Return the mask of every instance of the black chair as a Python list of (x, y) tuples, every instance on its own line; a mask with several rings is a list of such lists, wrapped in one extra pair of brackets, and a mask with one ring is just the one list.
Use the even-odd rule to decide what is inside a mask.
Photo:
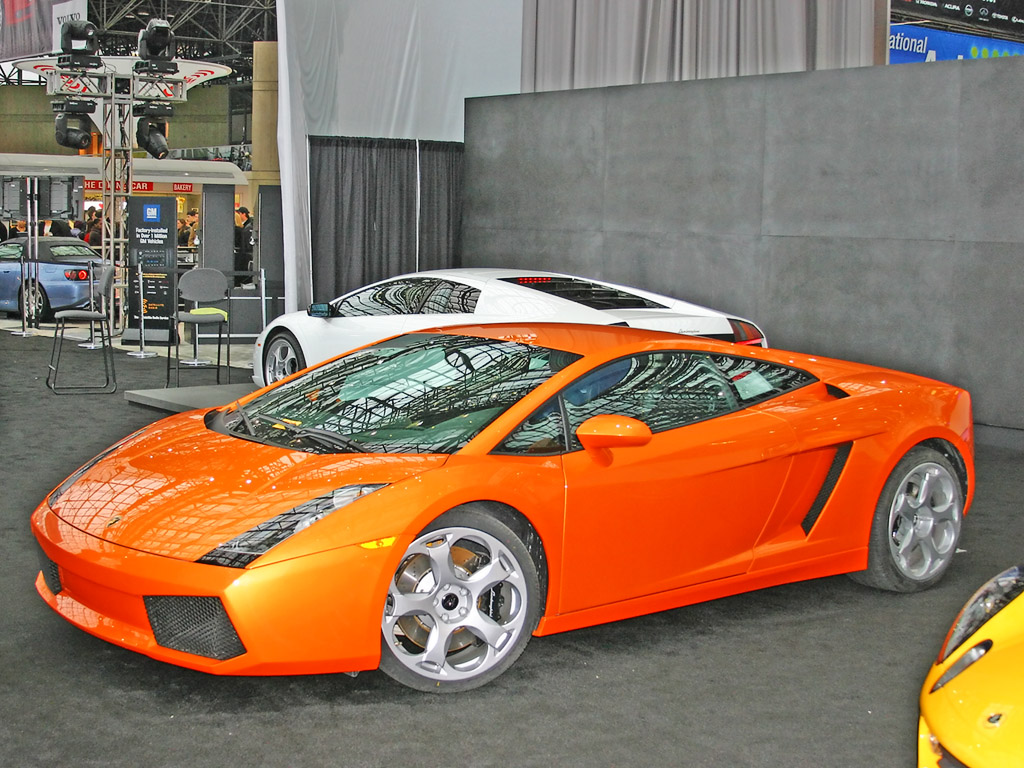
[[(174, 358), (175, 386), (180, 386), (180, 366), (195, 367), (206, 367), (210, 363), (199, 359), (199, 341), (200, 329), (216, 325), (218, 330), (216, 373), (217, 383), (221, 383), (221, 350), (224, 328), (228, 329), (227, 367), (230, 384), (230, 332), (229, 315), (227, 310), (229, 285), (227, 276), (219, 270), (211, 268), (194, 268), (178, 277), (175, 308), (179, 299), (192, 303), (192, 308), (186, 311), (177, 311), (172, 321), (170, 332), (174, 341)], [(173, 325), (174, 320), (186, 326), (192, 326), (193, 338), (193, 358), (189, 360), (180, 360), (180, 337)], [(171, 385), (171, 354), (167, 356), (167, 386)], [(220, 308), (217, 304), (224, 304), (225, 308)]]
[[(46, 384), (56, 394), (94, 394), (111, 393), (116, 391), (116, 374), (114, 364), (111, 324), (109, 313), (104, 308), (111, 291), (116, 271), (114, 265), (103, 265), (91, 283), (93, 300), (90, 309), (79, 309), (59, 310), (53, 315), (56, 323)], [(104, 365), (105, 380), (102, 385), (80, 384), (58, 384), (58, 374), (67, 321), (79, 321), (98, 324), (100, 343)]]

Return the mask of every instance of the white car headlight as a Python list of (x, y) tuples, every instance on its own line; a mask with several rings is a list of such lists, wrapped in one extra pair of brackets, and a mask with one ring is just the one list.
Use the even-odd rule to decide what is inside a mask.
[(230, 567), (243, 568), (254, 560), (291, 536), (303, 530), (329, 514), (368, 494), (385, 487), (385, 483), (346, 486), (302, 504), (253, 527), (244, 533), (210, 551), (196, 562)]

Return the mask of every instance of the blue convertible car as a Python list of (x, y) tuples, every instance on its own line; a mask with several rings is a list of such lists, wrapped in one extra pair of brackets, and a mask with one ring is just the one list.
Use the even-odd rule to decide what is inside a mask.
[[(90, 302), (89, 262), (98, 263), (102, 260), (100, 254), (80, 239), (72, 237), (47, 237), (39, 238), (38, 282), (40, 290), (36, 292), (36, 316), (47, 320), (54, 310), (85, 307)], [(28, 276), (36, 276), (36, 263), (28, 264), (25, 269), (28, 274), (23, 275), (21, 257), (28, 243), (25, 237), (6, 240), (0, 244), (0, 311), (21, 313)]]

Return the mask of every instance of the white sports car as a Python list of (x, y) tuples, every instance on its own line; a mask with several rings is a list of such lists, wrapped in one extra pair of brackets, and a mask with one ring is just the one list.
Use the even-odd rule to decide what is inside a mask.
[(382, 280), (325, 303), (313, 303), (307, 310), (283, 315), (271, 321), (256, 339), (253, 358), (254, 382), (260, 386), (273, 383), (309, 366), (357, 347), (397, 334), (446, 325), (527, 320), (628, 326), (716, 338), (748, 345), (768, 346), (764, 333), (754, 322), (702, 306), (639, 289), (552, 272), (488, 268), (461, 268), (418, 272)]

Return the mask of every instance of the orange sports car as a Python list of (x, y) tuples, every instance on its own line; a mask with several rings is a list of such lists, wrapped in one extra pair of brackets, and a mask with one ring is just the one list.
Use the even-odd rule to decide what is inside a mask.
[(63, 618), (103, 639), (168, 662), (217, 674), (351, 673), (378, 668), (414, 689), (445, 692), (472, 689), (500, 675), (518, 658), (532, 635), (547, 635), (774, 585), (842, 573), (884, 590), (913, 591), (933, 585), (949, 567), (974, 487), (971, 400), (966, 391), (918, 376), (830, 359), (630, 328), (563, 324), (503, 324), (447, 328), (401, 335), (346, 353), (222, 408), (175, 415), (136, 432), (73, 473), (34, 512), (30, 525), (43, 550), (36, 590)]

